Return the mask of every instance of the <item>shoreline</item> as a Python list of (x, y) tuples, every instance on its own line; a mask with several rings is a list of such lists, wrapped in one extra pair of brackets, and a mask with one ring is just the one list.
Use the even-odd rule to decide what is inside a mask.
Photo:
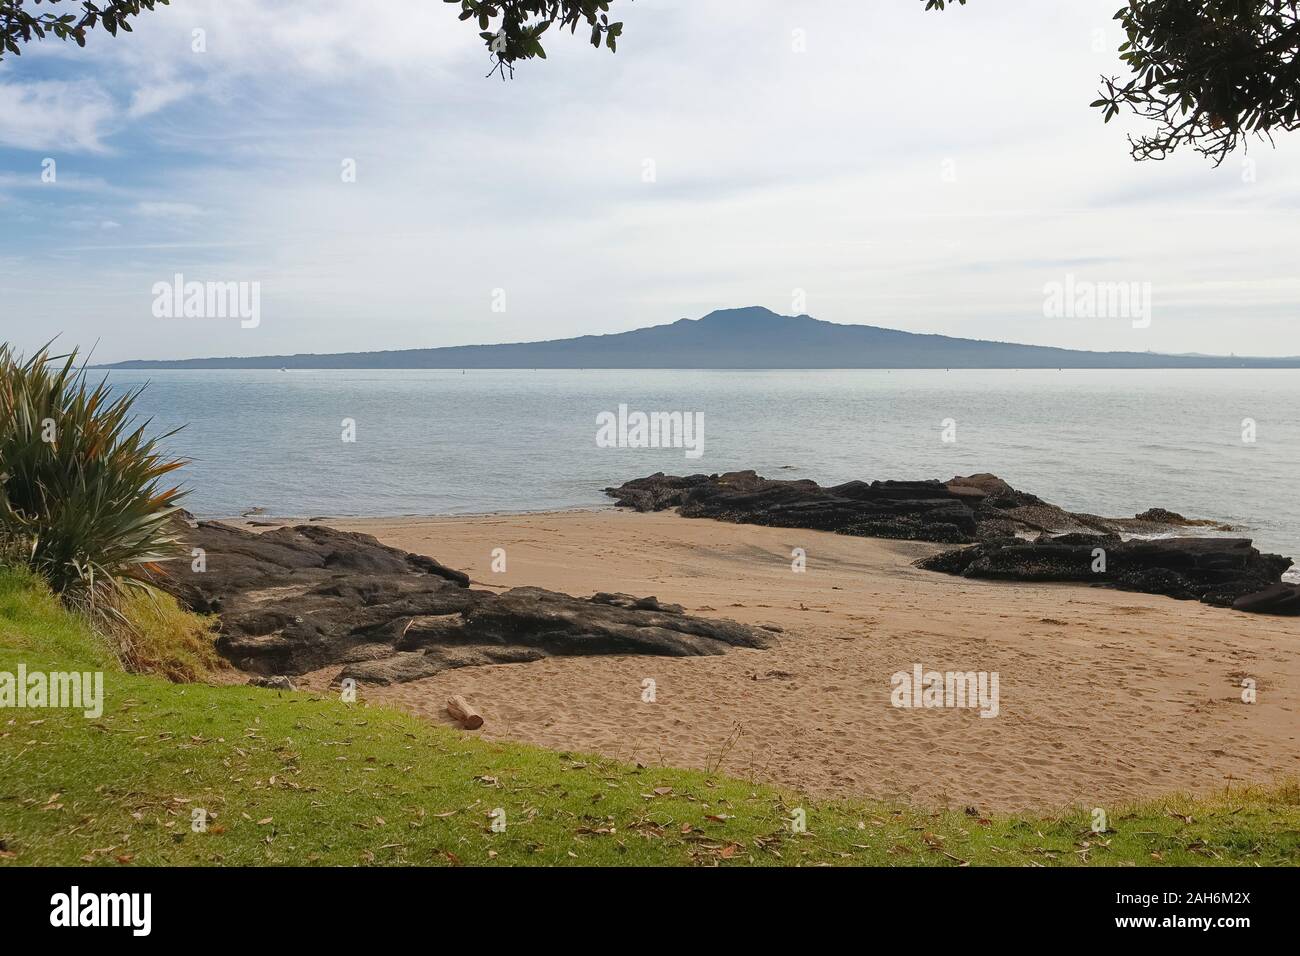
[[(538, 586), (579, 596), (612, 590), (682, 604), (690, 614), (782, 628), (769, 650), (737, 648), (709, 657), (587, 656), (460, 668), (402, 684), (360, 687), (359, 695), (450, 725), (443, 706), (452, 693), (465, 696), (487, 719), (481, 736), (654, 764), (713, 769), (827, 796), (865, 796), (999, 811), (1109, 803), (1181, 790), (1205, 794), (1236, 782), (1262, 783), (1291, 772), (1299, 759), (1300, 653), (1293, 619), (1268, 618), (1152, 595), (1070, 585), (966, 580), (914, 569), (910, 561), (943, 549), (938, 545), (631, 512), (613, 507), (510, 515), (330, 519), (330, 527), (376, 535), (383, 543), (435, 558), (468, 573), (476, 587)], [(970, 710), (905, 710), (890, 705), (890, 675), (919, 663), (927, 669), (996, 672), (1001, 676), (1000, 716), (986, 720)], [(337, 666), (303, 676), (300, 687), (328, 693)], [(790, 554), (797, 546), (807, 550), (806, 572), (792, 572)], [(1256, 680), (1258, 703), (1241, 702), (1241, 681)], [(505, 573), (490, 568), (497, 547), (508, 555)], [(653, 704), (640, 697), (647, 677), (658, 687)]]
[(419, 512), (396, 514), (344, 514), (307, 516), (303, 515), (242, 514), (238, 515), (209, 515), (195, 514), (194, 519), (202, 521), (216, 521), (240, 526), (261, 521), (282, 525), (303, 524), (317, 524), (335, 521), (365, 521), (379, 523), (412, 520), (452, 520), (506, 517), (523, 517), (537, 515), (561, 515), (575, 513), (597, 513), (620, 509), (611, 499), (607, 504), (539, 509), (507, 510), (461, 513), (423, 513)]
[[(615, 513), (629, 511), (611, 500), (606, 504), (584, 505), (533, 510), (508, 510), (462, 513), (349, 514), (304, 516), (299, 515), (244, 514), (238, 515), (193, 515), (195, 520), (219, 522), (250, 530), (263, 530), (274, 527), (319, 524), (332, 526), (338, 522), (363, 522), (381, 528), (387, 525), (413, 521), (436, 522), (488, 519)], [(1137, 533), (1121, 533), (1122, 540), (1159, 540), (1191, 535), (1197, 536), (1231, 538), (1250, 534), (1249, 530), (1235, 530), (1231, 528), (1204, 527), (1145, 534)], [(1283, 581), (1300, 584), (1300, 557), (1295, 557), (1289, 571), (1283, 574)], [(913, 541), (911, 539), (871, 538), (878, 541)], [(693, 518), (688, 520), (710, 521), (715, 519)], [(1300, 556), (1300, 546), (1294, 552)]]

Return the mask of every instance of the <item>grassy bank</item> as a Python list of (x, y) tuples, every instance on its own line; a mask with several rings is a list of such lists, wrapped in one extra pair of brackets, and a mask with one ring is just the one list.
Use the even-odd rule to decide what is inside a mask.
[[(484, 741), (386, 709), (304, 694), (170, 682), (116, 671), (108, 645), (24, 573), (0, 570), (0, 670), (105, 670), (105, 712), (96, 720), (68, 710), (0, 710), (0, 863), (125, 865), (428, 864), (744, 865), (839, 864), (938, 865), (1100, 865), (1295, 864), (1300, 861), (1300, 786), (1237, 790), (1209, 800), (1175, 799), (1108, 809), (1110, 832), (1095, 835), (1083, 810), (1052, 816), (984, 816), (861, 803), (811, 801), (770, 787), (698, 772), (634, 767), (602, 759)], [(194, 809), (210, 813), (207, 832), (192, 832)], [(808, 832), (795, 833), (790, 821), (802, 809)], [(491, 813), (504, 810), (504, 830), (494, 833)]]

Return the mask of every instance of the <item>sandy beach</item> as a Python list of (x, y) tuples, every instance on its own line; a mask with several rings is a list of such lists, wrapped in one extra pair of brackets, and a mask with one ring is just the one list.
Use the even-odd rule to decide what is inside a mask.
[[(1206, 793), (1234, 783), (1270, 781), (1300, 768), (1300, 627), (1294, 619), (1250, 615), (1169, 598), (1083, 587), (971, 581), (913, 569), (909, 563), (938, 546), (610, 510), (455, 518), (329, 519), (331, 526), (370, 533), (392, 546), (426, 554), (469, 573), (476, 586), (501, 589), (531, 584), (583, 596), (605, 590), (657, 596), (701, 615), (780, 627), (769, 650), (736, 649), (716, 658), (574, 657), (450, 671), (411, 683), (362, 689), (362, 696), (451, 724), (443, 709), (450, 694), (464, 694), (487, 718), (480, 735), (652, 764), (713, 769), (827, 796), (867, 796), (993, 811), (1112, 803), (1177, 790)], [(891, 706), (891, 674), (923, 668), (999, 673), (999, 716), (983, 719), (975, 709), (908, 709)], [(304, 686), (324, 689), (337, 667), (307, 675)], [(1241, 700), (1245, 677), (1257, 682), (1258, 702)], [(493, 549), (505, 549), (507, 571), (492, 571)], [(792, 571), (794, 548), (806, 551), (806, 572)], [(655, 702), (642, 701), (645, 680), (654, 680)]]

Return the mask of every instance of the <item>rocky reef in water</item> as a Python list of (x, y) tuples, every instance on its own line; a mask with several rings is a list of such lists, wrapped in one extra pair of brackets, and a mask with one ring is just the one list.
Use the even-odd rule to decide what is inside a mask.
[(670, 476), (659, 473), (604, 490), (620, 505), (645, 512), (675, 508), (684, 516), (780, 527), (804, 528), (861, 536), (949, 543), (969, 543), (1017, 535), (1042, 533), (1159, 534), (1192, 527), (1230, 530), (1212, 522), (1191, 520), (1171, 512), (1156, 508), (1130, 518), (1110, 518), (1069, 512), (1026, 492), (1019, 491), (993, 474), (979, 474), (945, 481), (852, 481), (824, 488), (812, 480), (780, 480), (763, 478), (751, 470), (714, 475)]
[(470, 588), (469, 577), (430, 558), (385, 546), (372, 536), (310, 524), (255, 533), (216, 522), (197, 522), (185, 532), (191, 545), (202, 550), (202, 569), (181, 563), (158, 583), (192, 610), (221, 615), (218, 651), (238, 668), (259, 675), (292, 675), (340, 664), (339, 678), (384, 684), (418, 679), (455, 667), (527, 661), (558, 655), (635, 654), (674, 656), (716, 655), (736, 646), (759, 648), (767, 646), (767, 631), (726, 620), (710, 620), (686, 614), (682, 608), (647, 597), (602, 593), (584, 599), (529, 586), (498, 593)]

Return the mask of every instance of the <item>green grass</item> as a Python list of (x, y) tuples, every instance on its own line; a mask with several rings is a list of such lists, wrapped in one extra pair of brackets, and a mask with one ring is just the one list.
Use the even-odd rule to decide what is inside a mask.
[(29, 660), (39, 659), (51, 665), (61, 661), (96, 669), (117, 669), (116, 657), (109, 642), (90, 628), (88, 623), (63, 610), (57, 598), (42, 584), (36, 574), (26, 569), (0, 565), (0, 654), (6, 655), (6, 661), (17, 655)]
[[(857, 864), (946, 865), (1296, 864), (1300, 859), (1300, 788), (1290, 785), (1239, 790), (1208, 800), (1173, 799), (1109, 810), (1109, 833), (1093, 834), (1084, 810), (1048, 815), (980, 816), (869, 803), (817, 802), (771, 787), (699, 772), (630, 766), (598, 758), (485, 741), (390, 710), (299, 693), (181, 684), (109, 670), (113, 655), (84, 623), (68, 615), (29, 575), (0, 570), (0, 670), (104, 668), (106, 707), (97, 721), (66, 710), (0, 710), (0, 863), (125, 865), (431, 864), (728, 865)], [(212, 814), (206, 833), (191, 832), (191, 813), (197, 807)], [(795, 834), (790, 821), (796, 807), (806, 812), (807, 833)], [(489, 812), (505, 810), (505, 832), (492, 832)]]

